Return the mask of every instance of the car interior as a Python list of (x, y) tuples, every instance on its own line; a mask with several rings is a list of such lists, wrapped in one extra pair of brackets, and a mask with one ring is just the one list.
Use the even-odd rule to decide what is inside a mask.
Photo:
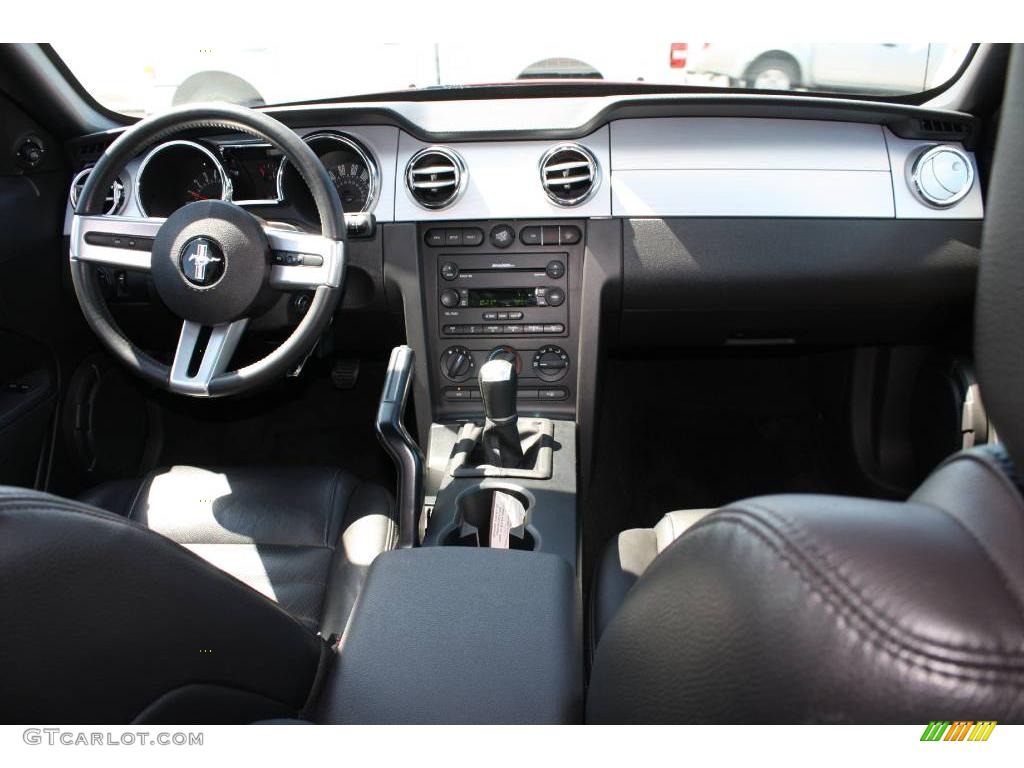
[(538, 79), (456, 88), (426, 88), (253, 107), (217, 100), (172, 105), (139, 119), (102, 106), (49, 44), (0, 44), (0, 654), (2, 723), (396, 724), (403, 723), (916, 723), (940, 716), (1024, 723), (1024, 476), (1014, 461), (1024, 461), (1024, 47), (975, 43), (948, 82), (907, 96), (776, 90), (778, 71), (756, 88)]

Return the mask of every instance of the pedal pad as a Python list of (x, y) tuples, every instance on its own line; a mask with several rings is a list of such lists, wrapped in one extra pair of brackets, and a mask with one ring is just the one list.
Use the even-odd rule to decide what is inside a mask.
[(339, 389), (344, 390), (350, 390), (354, 388), (357, 382), (360, 370), (360, 359), (337, 359), (333, 364), (331, 371), (331, 378), (334, 386)]

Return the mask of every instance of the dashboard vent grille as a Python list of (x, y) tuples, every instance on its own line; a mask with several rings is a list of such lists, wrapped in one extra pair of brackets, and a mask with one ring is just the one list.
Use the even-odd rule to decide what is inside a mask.
[[(124, 201), (124, 186), (120, 180), (115, 180), (108, 191), (105, 201), (104, 215), (112, 215), (119, 211)], [(72, 209), (76, 208), (82, 191), (93, 168), (86, 168), (74, 176), (69, 195)]]
[(925, 118), (920, 121), (921, 130), (928, 133), (957, 134), (964, 134), (966, 131), (965, 125), (960, 121)]
[(597, 188), (599, 180), (599, 167), (596, 159), (590, 151), (578, 144), (563, 144), (551, 148), (542, 157), (540, 165), (541, 181), (545, 192), (551, 201), (561, 206), (573, 206), (581, 204), (590, 198)]
[(418, 151), (410, 160), (407, 167), (407, 185), (411, 195), (421, 206), (430, 209), (444, 208), (452, 204), (464, 190), (467, 180), (467, 173), (465, 165), (460, 156), (452, 150), (441, 147), (431, 147)]

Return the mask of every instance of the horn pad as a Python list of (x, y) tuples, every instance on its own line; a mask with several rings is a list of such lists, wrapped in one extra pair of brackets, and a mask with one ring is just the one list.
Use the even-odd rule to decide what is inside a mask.
[(223, 201), (203, 201), (188, 204), (174, 212), (159, 229), (153, 245), (151, 271), (158, 294), (170, 310), (183, 319), (210, 326), (233, 321), (252, 314), (268, 291), (271, 254), (269, 243), (260, 223), (244, 209)]

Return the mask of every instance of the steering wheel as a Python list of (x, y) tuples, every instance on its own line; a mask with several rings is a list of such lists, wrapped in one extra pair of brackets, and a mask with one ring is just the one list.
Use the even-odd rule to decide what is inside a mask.
[[(289, 128), (267, 115), (246, 108), (225, 104), (188, 105), (138, 122), (113, 142), (93, 169), (80, 196), (71, 225), (71, 276), (84, 316), (104, 345), (133, 371), (154, 385), (176, 393), (200, 397), (215, 397), (239, 393), (280, 378), (311, 349), (331, 319), (341, 293), (345, 268), (345, 227), (341, 202), (329, 175), (313, 151)], [(204, 201), (187, 204), (165, 219), (102, 215), (107, 190), (130, 159), (177, 132), (208, 129), (247, 133), (273, 145), (289, 160), (311, 190), (321, 222), (320, 236), (267, 227), (245, 209), (224, 201)], [(97, 264), (150, 273), (161, 301), (183, 322), (172, 364), (168, 366), (145, 354), (121, 332), (107, 308), (94, 269)], [(270, 306), (279, 291), (312, 290), (314, 294), (307, 312), (289, 337), (272, 352), (256, 362), (236, 370), (226, 370), (251, 317)]]

